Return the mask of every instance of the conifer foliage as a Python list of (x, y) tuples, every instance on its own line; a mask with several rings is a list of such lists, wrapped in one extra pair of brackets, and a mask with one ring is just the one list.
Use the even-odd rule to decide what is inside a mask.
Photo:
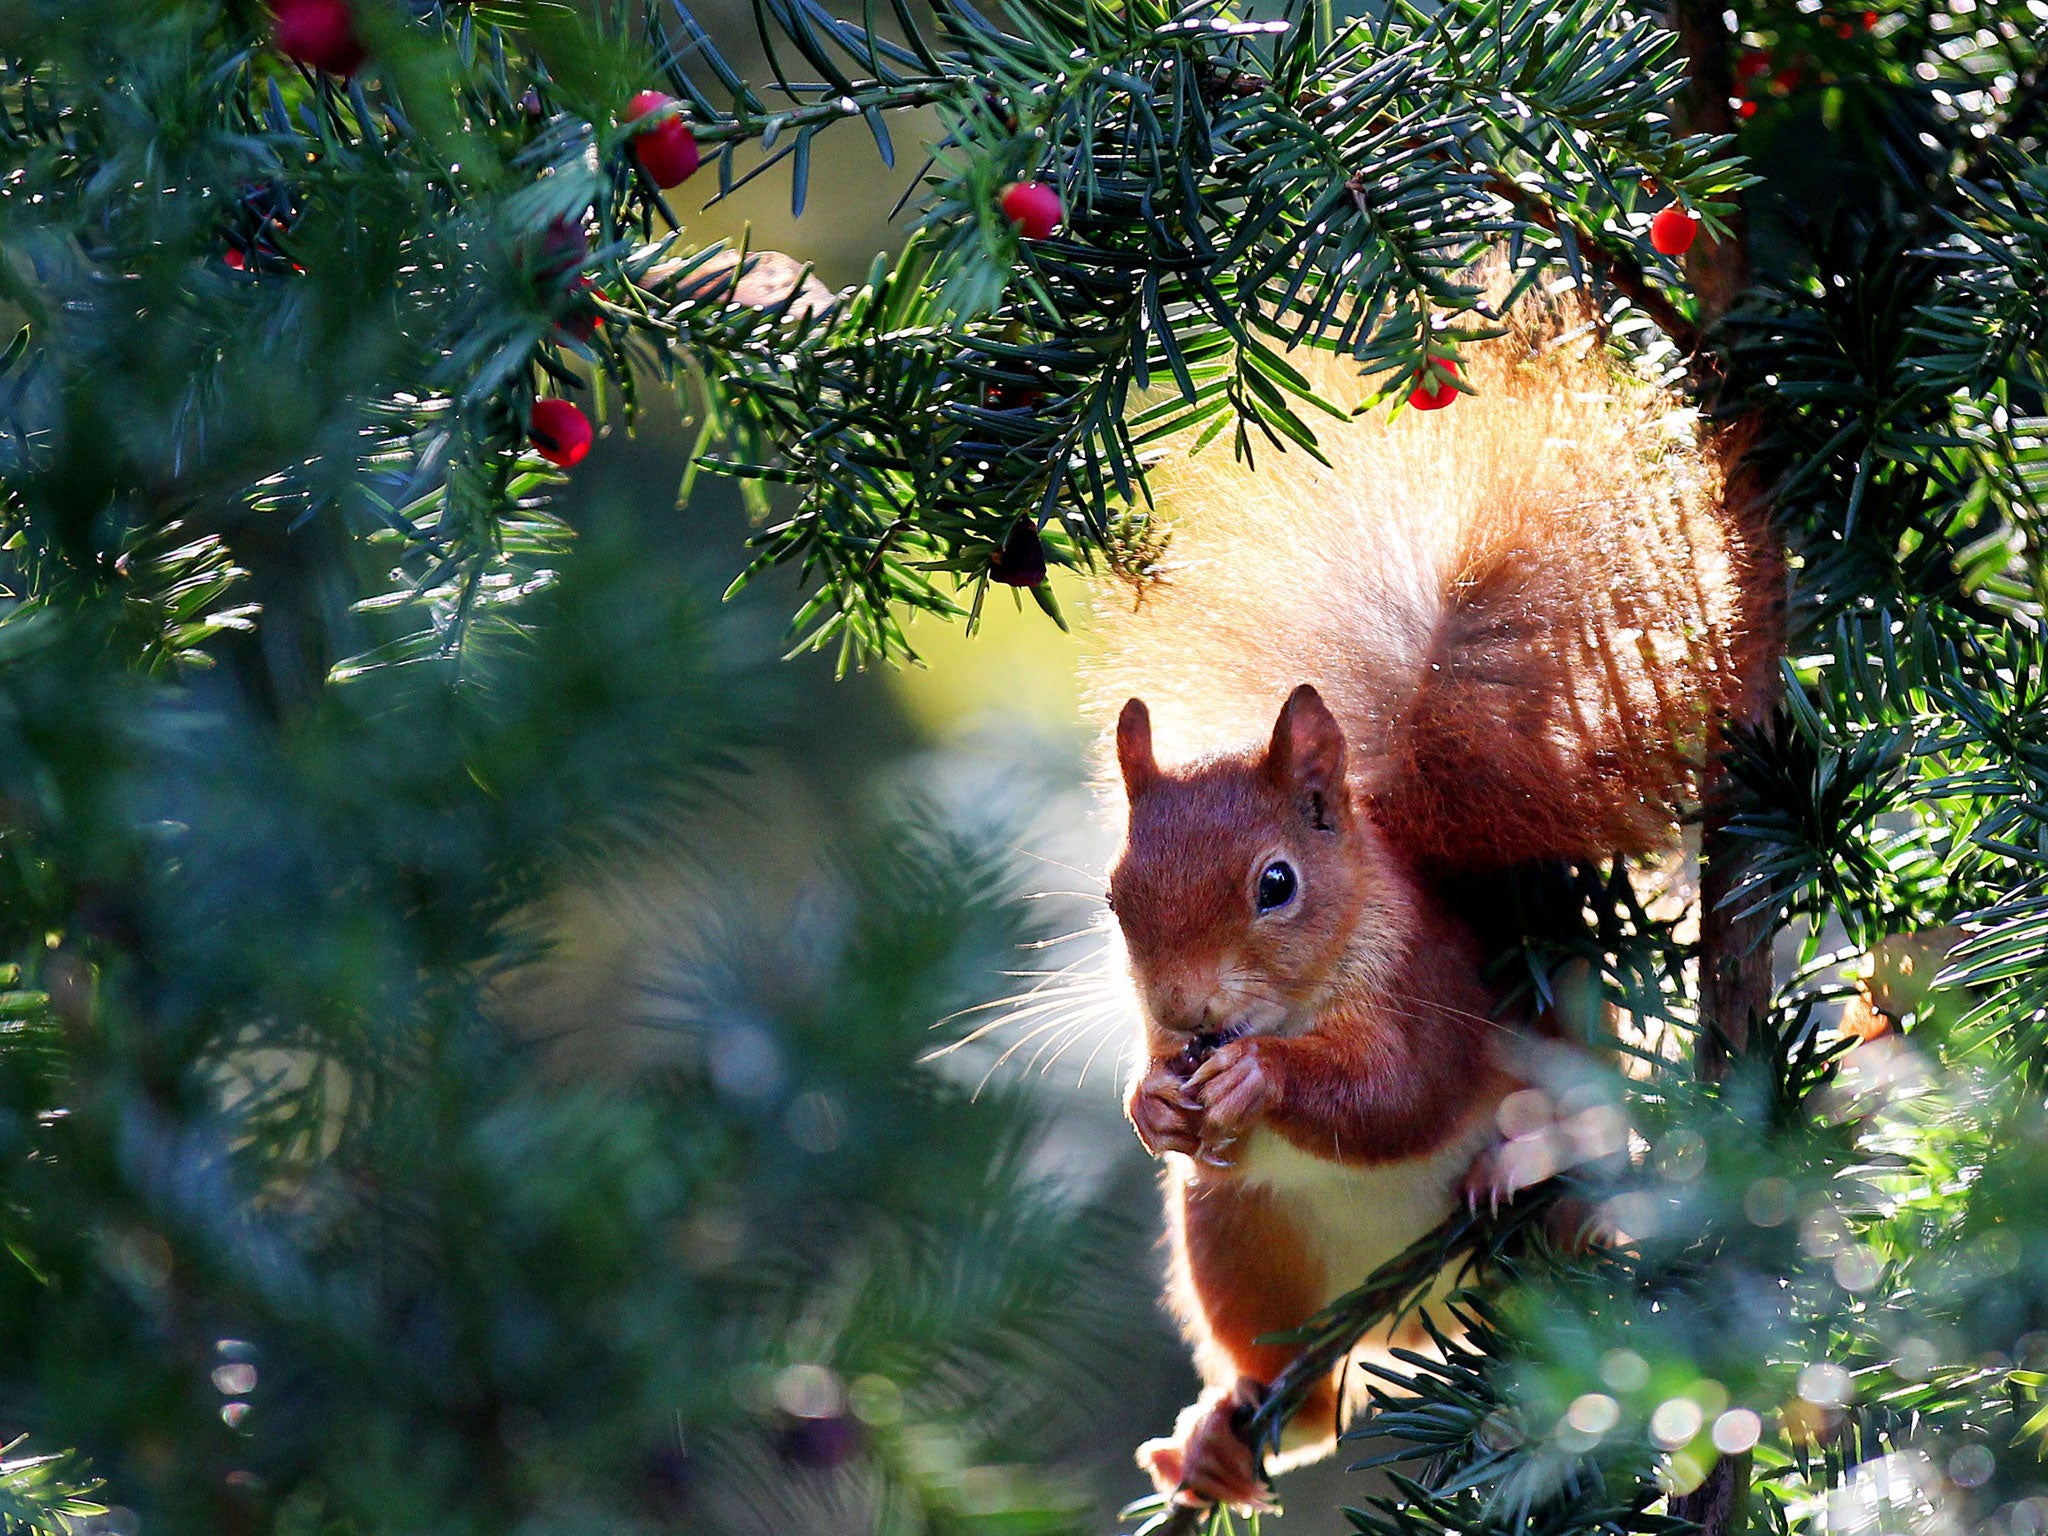
[[(531, 951), (537, 897), (700, 804), (752, 723), (712, 620), (559, 517), (554, 498), (598, 429), (630, 427), (645, 389), (675, 388), (702, 425), (702, 465), (745, 481), (767, 512), (749, 571), (798, 573), (797, 639), (851, 663), (906, 656), (906, 613), (973, 614), (995, 581), (1052, 599), (1050, 566), (1146, 575), (1160, 548), (1143, 489), (1148, 447), (1197, 424), (1215, 452), (1312, 452), (1319, 410), (1287, 349), (1343, 348), (1396, 408), (1456, 409), (1456, 348), (1496, 323), (1470, 262), (1503, 248), (1520, 283), (1577, 283), (1627, 364), (1683, 376), (1786, 543), (1790, 595), (1780, 703), (1733, 740), (1709, 806), (1707, 906), (1622, 868), (1528, 872), (1529, 935), (1507, 973), (1596, 1032), (1626, 1012), (1616, 1069), (1577, 1070), (1524, 1103), (1518, 1152), (1560, 1176), (1502, 1215), (1458, 1219), (1307, 1329), (1312, 1359), (1333, 1359), (1448, 1258), (1474, 1266), (1460, 1332), (1384, 1381), (1358, 1454), (1393, 1469), (1347, 1516), (1362, 1533), (2048, 1529), (2048, 685), (2040, 499), (2048, 480), (2048, 214), (2042, 0), (1754, 3), (1492, 0), (1228, 7), (1209, 0), (893, 0), (844, 16), (817, 0), (756, 0), (766, 71), (748, 80), (675, 0), (291, 0), (0, 8), (0, 296), (20, 326), (0, 362), (0, 951), (0, 1430), (0, 1527), (64, 1531), (117, 1504), (154, 1529), (717, 1528), (708, 1486), (788, 1491), (791, 1466), (852, 1478), (777, 1508), (778, 1529), (1073, 1530), (1059, 1491), (984, 1464), (1064, 1399), (1098, 1234), (1027, 1174), (1023, 1116), (913, 1067), (973, 967), (1019, 936), (996, 874), (920, 820), (886, 819), (855, 846), (802, 961), (737, 925), (673, 1002), (698, 1055), (630, 1088), (563, 1085), (498, 1022), (493, 991)], [(692, 245), (683, 199), (782, 174), (801, 212), (819, 133), (866, 133), (888, 161), (914, 108), (939, 120), (901, 251), (839, 296), (754, 254)], [(1781, 963), (1736, 1009), (1700, 994), (1732, 945)], [(872, 1141), (833, 1142), (850, 1104)]]

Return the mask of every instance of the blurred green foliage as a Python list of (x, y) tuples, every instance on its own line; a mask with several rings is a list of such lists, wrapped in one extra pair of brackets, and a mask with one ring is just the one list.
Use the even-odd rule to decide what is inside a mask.
[[(907, 736), (875, 696), (782, 668), (759, 604), (717, 611), (671, 522), (558, 502), (564, 480), (523, 449), (524, 412), (537, 386), (627, 402), (661, 371), (627, 323), (580, 345), (557, 325), (581, 298), (533, 255), (564, 182), (534, 179), (532, 122), (470, 18), (361, 9), (379, 74), (354, 86), (301, 75), (264, 48), (261, 10), (166, 4), (0, 12), (7, 170), (0, 211), (5, 297), (27, 327), (0, 380), (6, 604), (0, 614), (0, 949), (0, 1427), (30, 1433), (0, 1459), (0, 1523), (42, 1530), (761, 1529), (798, 1510), (829, 1528), (963, 1532), (1078, 1529), (1093, 1490), (1045, 1471), (1047, 1404), (1092, 1400), (1084, 1366), (1131, 1324), (1130, 1291), (1100, 1282), (1110, 1218), (1036, 1165), (1040, 1112), (924, 1066), (934, 1022), (974, 1001), (1037, 925), (997, 828), (967, 832), (916, 798), (838, 791), (825, 829), (755, 769), (823, 720), (867, 717), (844, 774)], [(645, 902), (654, 869), (687, 920), (656, 986), (615, 1017), (568, 1021), (595, 1041), (575, 1062), (521, 1002), (558, 960), (550, 907), (567, 890)], [(517, 20), (550, 47), (550, 100), (619, 101), (653, 71), (641, 42), (544, 5)], [(750, 863), (713, 868), (708, 854), (737, 816), (755, 821)], [(744, 529), (699, 498), (721, 539), (729, 578)], [(776, 861), (798, 872), (800, 901), (776, 894)]]
[[(1091, 1524), (1090, 1491), (1045, 1468), (1128, 1405), (1131, 1235), (1045, 1166), (1035, 1106), (926, 1062), (933, 1022), (981, 1000), (1031, 923), (999, 815), (969, 834), (931, 798), (808, 785), (802, 822), (764, 756), (857, 713), (765, 663), (760, 607), (715, 610), (653, 523), (582, 512), (528, 439), (535, 401), (571, 397), (621, 427), (678, 393), (709, 463), (787, 492), (755, 535), (762, 564), (800, 572), (798, 638), (854, 659), (905, 653), (904, 612), (957, 616), (987, 599), (993, 553), (1035, 531), (1051, 561), (1144, 575), (1158, 553), (1141, 486), (1152, 434), (1195, 424), (1243, 449), (1312, 451), (1314, 403), (1283, 351), (1341, 345), (1393, 393), (1496, 320), (1459, 273), (1503, 242), (1524, 281), (1577, 280), (1637, 363), (1669, 372), (1712, 321), (1711, 408), (1741, 418), (1794, 562), (1784, 709), (1731, 754), (1729, 825), (1752, 853), (1740, 900), (1775, 932), (1788, 974), (1722, 1077), (1695, 1075), (1697, 945), (1681, 899), (1646, 900), (1622, 869), (1517, 872), (1532, 918), (1508, 979), (1594, 1028), (1610, 1001), (1630, 1017), (1617, 1069), (1560, 1068), (1521, 1151), (1563, 1175), (1499, 1221), (1459, 1220), (1306, 1331), (1326, 1360), (1456, 1257), (1485, 1261), (1463, 1337), (1397, 1371), (1365, 1431), (1401, 1479), (1360, 1494), (1359, 1531), (1575, 1533), (1678, 1530), (1713, 1479), (1748, 1496), (1716, 1529), (2048, 1531), (2039, 1460), (2048, 1370), (2048, 1236), (2039, 1205), (2044, 975), (2040, 292), (2048, 279), (2039, 0), (1952, 0), (1860, 13), (1741, 5), (1708, 68), (1637, 7), (1491, 0), (1343, 15), (1036, 1), (837, 18), (805, 0), (760, 0), (761, 69), (743, 74), (679, 6), (350, 0), (371, 65), (348, 81), (289, 65), (249, 2), (55, 5), (0, 4), (0, 295), (22, 326), (0, 381), (0, 1432), (0, 1524), (38, 1529), (1069, 1531)], [(822, 134), (940, 124), (913, 236), (856, 291), (734, 293), (735, 253), (674, 236), (674, 206), (636, 167), (626, 100), (652, 81), (677, 95), (721, 191), (781, 166), (801, 206)], [(667, 965), (616, 982), (617, 1019), (536, 1008), (570, 894), (630, 906), (656, 863), (677, 909)], [(1642, 237), (1651, 206), (1675, 196), (1732, 239), (1749, 190), (1753, 289), (1731, 317), (1702, 314)], [(1063, 232), (1020, 242), (997, 198), (1027, 174), (1058, 186)], [(1672, 127), (1671, 99), (1726, 76), (1738, 137)], [(1850, 1052), (1845, 1001), (1893, 1030)], [(1563, 1218), (1592, 1212), (1608, 1242), (1560, 1243)]]
[[(44, 1444), (87, 1448), (93, 1472), (149, 1525), (504, 1529), (532, 1519), (614, 1529), (681, 1518), (695, 1487), (759, 1456), (773, 1473), (860, 1457), (893, 1521), (948, 1531), (1034, 1507), (1051, 1530), (1074, 1496), (958, 1482), (1062, 1386), (1060, 1364), (1100, 1319), (1082, 1282), (1097, 1261), (1100, 1222), (1028, 1173), (1029, 1112), (921, 1071), (932, 1021), (961, 1006), (1022, 937), (1011, 874), (913, 808), (876, 811), (847, 835), (809, 911), (769, 929), (709, 880), (699, 956), (677, 971), (658, 1015), (678, 1042), (660, 1072), (594, 1083), (549, 1074), (538, 1043), (506, 1032), (489, 1005), (539, 952), (523, 913), (550, 884), (677, 837), (749, 738), (750, 665), (728, 666), (695, 603), (636, 567), (636, 551), (588, 543), (531, 613), (536, 644), (494, 655), (457, 690), (432, 668), (375, 669), (279, 722), (208, 677), (151, 679), (132, 670), (102, 609), (16, 625), (0, 678), (10, 799), (8, 921), (16, 940), (6, 1049), (2, 1404)], [(792, 1369), (818, 1378), (791, 1412), (774, 1395)]]

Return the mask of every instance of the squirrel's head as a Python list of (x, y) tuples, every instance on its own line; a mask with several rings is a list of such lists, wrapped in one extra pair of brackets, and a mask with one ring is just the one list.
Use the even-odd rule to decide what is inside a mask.
[(1286, 1033), (1309, 1022), (1356, 939), (1388, 876), (1378, 833), (1353, 803), (1346, 777), (1346, 745), (1341, 728), (1314, 688), (1304, 683), (1289, 696), (1265, 747), (1208, 758), (1182, 770), (1163, 770), (1154, 757), (1149, 711), (1140, 699), (1126, 703), (1117, 725), (1117, 754), (1129, 806), (1127, 838), (1112, 870), (1109, 894), (1148, 1021), (1156, 1032), (1188, 1036)]

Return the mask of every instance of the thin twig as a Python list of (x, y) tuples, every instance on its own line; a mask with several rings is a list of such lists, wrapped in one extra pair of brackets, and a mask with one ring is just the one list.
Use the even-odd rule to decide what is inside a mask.
[[(1702, 338), (1698, 327), (1668, 298), (1658, 290), (1630, 257), (1607, 248), (1586, 231), (1570, 225), (1570, 232), (1588, 262), (1599, 270), (1601, 276), (1653, 321), (1664, 334), (1689, 357), (1698, 355)], [(1564, 233), (1568, 222), (1542, 198), (1503, 173), (1490, 174), (1487, 188), (1515, 207), (1526, 220), (1554, 233)]]

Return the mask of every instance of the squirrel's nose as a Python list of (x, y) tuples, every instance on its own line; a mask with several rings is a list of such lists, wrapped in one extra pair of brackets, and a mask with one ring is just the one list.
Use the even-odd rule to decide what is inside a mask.
[(1222, 1026), (1227, 1009), (1224, 998), (1213, 984), (1182, 983), (1170, 989), (1167, 1019), (1175, 1031), (1191, 1034), (1213, 1032)]

